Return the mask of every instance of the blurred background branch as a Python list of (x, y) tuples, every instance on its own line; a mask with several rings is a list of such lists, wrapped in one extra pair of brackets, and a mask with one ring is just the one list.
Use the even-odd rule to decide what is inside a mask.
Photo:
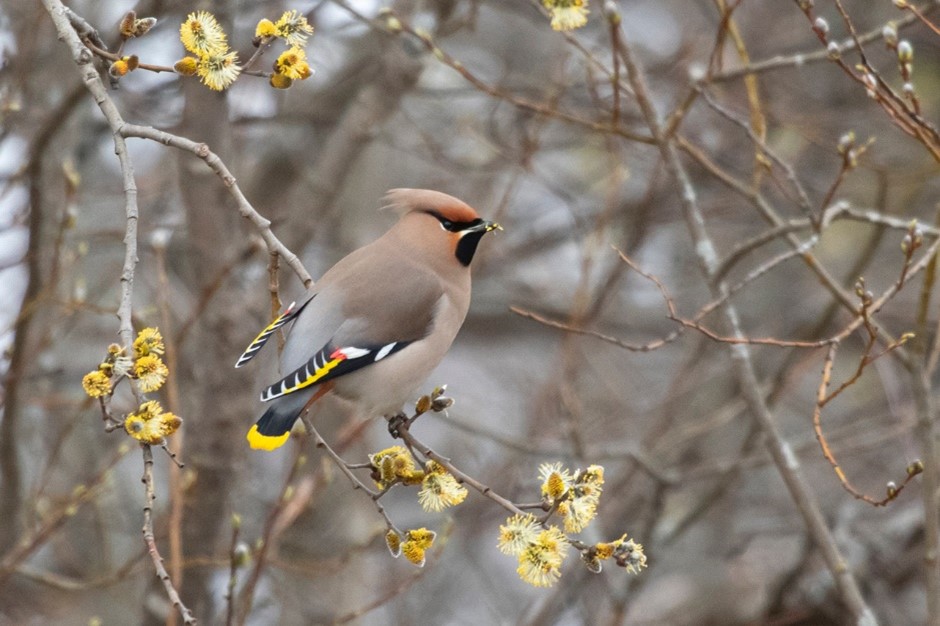
[[(0, 357), (0, 623), (35, 621), (177, 623), (188, 615), (173, 608), (173, 590), (203, 623), (446, 623), (461, 613), (492, 623), (831, 624), (862, 620), (940, 624), (940, 523), (936, 432), (938, 140), (940, 105), (935, 2), (607, 2), (442, 0), (206, 2), (240, 61), (258, 60), (225, 91), (212, 91), (196, 77), (144, 69), (172, 66), (185, 55), (179, 28), (193, 8), (181, 1), (45, 2), (41, 3), (6, 3), (0, 10), (4, 55), (0, 76)], [(480, 251), (472, 310), (457, 342), (428, 385), (447, 383), (457, 402), (446, 417), (423, 416), (418, 445), (514, 505), (532, 500), (541, 463), (604, 464), (606, 482), (596, 522), (578, 536), (585, 546), (629, 533), (645, 545), (650, 564), (640, 577), (568, 563), (555, 591), (526, 586), (495, 545), (507, 511), (476, 493), (447, 513), (425, 513), (407, 489), (389, 489), (378, 503), (356, 492), (328, 454), (312, 445), (269, 455), (249, 452), (243, 436), (259, 409), (253, 390), (276, 377), (275, 355), (265, 355), (263, 380), (230, 366), (278, 301), (289, 302), (341, 256), (385, 231), (392, 217), (376, 211), (387, 188), (431, 187), (462, 197), (507, 231)], [(123, 454), (124, 429), (102, 429), (100, 407), (82, 394), (82, 377), (115, 341), (129, 347), (138, 329), (163, 326), (172, 381), (154, 395), (184, 419), (180, 468), (160, 454), (150, 467), (153, 547), (168, 556), (166, 588), (140, 553), (141, 457)], [(313, 75), (283, 90), (271, 88), (282, 47), (251, 44), (259, 22), (292, 10), (315, 26), (304, 50)], [(324, 445), (351, 463), (392, 444), (385, 423), (360, 420), (338, 404), (325, 404), (310, 416)], [(436, 528), (427, 576), (389, 555), (383, 537), (390, 521), (399, 529)], [(126, 12), (158, 18), (144, 37), (121, 35)], [(115, 421), (139, 408), (123, 385), (106, 406)], [(848, 482), (858, 494), (888, 494), (878, 509), (843, 491)]]

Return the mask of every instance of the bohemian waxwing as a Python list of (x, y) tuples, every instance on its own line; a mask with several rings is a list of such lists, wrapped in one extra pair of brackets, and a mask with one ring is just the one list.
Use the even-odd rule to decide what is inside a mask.
[(252, 449), (272, 450), (284, 444), (296, 419), (308, 406), (328, 392), (355, 403), (363, 417), (396, 414), (444, 356), (467, 315), (471, 290), (470, 262), (482, 237), (500, 225), (481, 219), (472, 207), (449, 195), (431, 190), (395, 189), (387, 194), (388, 207), (399, 213), (400, 219), (384, 236), (338, 261), (309, 291), (259, 334), (234, 365), (239, 368), (253, 358), (275, 331), (292, 322), (281, 358), (282, 372), (290, 373), (261, 392), (261, 400), (272, 404), (246, 435)]

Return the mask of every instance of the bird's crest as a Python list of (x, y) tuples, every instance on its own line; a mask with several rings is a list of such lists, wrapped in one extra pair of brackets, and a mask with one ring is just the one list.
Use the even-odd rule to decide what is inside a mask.
[(394, 210), (400, 215), (416, 211), (425, 211), (437, 214), (455, 222), (470, 222), (480, 217), (471, 206), (460, 200), (445, 193), (423, 189), (397, 188), (389, 191), (385, 197), (386, 204), (381, 208)]

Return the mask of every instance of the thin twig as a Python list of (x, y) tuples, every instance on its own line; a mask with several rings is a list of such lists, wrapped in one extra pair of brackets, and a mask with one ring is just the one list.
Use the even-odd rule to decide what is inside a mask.
[[(112, 53), (95, 45), (92, 41), (84, 40), (83, 42), (93, 53), (106, 60), (114, 62), (122, 58), (120, 54)], [(138, 63), (137, 68), (157, 73), (176, 73), (173, 67), (149, 64), (145, 63)]]
[[(134, 270), (137, 262), (137, 225), (138, 219), (137, 190), (133, 168), (121, 130), (125, 126), (125, 122), (103, 84), (92, 62), (93, 56), (80, 39), (69, 18), (75, 15), (58, 0), (42, 0), (44, 7), (54, 23), (59, 39), (67, 45), (84, 83), (106, 119), (111, 131), (122, 174), (125, 202), (125, 231), (124, 240), (125, 252), (121, 278), (121, 295), (118, 309), (119, 333), (122, 344), (127, 347), (132, 345), (134, 336), (132, 318)], [(152, 504), (155, 497), (152, 474), (152, 452), (150, 446), (143, 445), (145, 498), (143, 534), (155, 568), (173, 605), (180, 611), (185, 623), (193, 625), (196, 621), (187, 607), (183, 604), (164, 567), (153, 536), (152, 515)], [(131, 382), (131, 388), (139, 404), (143, 402), (143, 397), (136, 385)]]
[(808, 218), (799, 220), (792, 220), (788, 223), (773, 227), (741, 243), (737, 244), (734, 248), (725, 258), (720, 261), (716, 270), (716, 278), (723, 279), (739, 260), (751, 252), (775, 240), (785, 234), (792, 233), (812, 227), (812, 223)]
[[(815, 63), (825, 62), (829, 60), (827, 51), (818, 48), (811, 51), (778, 56), (748, 64), (742, 67), (716, 73), (709, 77), (709, 82), (722, 82), (736, 79), (749, 75), (763, 73), (779, 69), (796, 68)], [(857, 41), (865, 44), (882, 39), (884, 30), (883, 25), (880, 25), (857, 37)], [(843, 53), (853, 51), (856, 46), (856, 41), (850, 37), (836, 43)], [(907, 16), (895, 22), (898, 30), (910, 25), (916, 21), (916, 16)], [(939, 6), (935, 2), (931, 2), (920, 12), (925, 15), (931, 12)]]
[(904, 10), (910, 11), (920, 22), (926, 26), (936, 35), (940, 36), (940, 28), (926, 17), (926, 11), (935, 7), (937, 3), (929, 4), (926, 10), (921, 10), (915, 5), (905, 0), (900, 2), (895, 2), (895, 6)]
[[(700, 149), (682, 136), (675, 136), (677, 145), (711, 174), (734, 191), (751, 201), (760, 214), (772, 224), (776, 226), (786, 223), (763, 195), (746, 184), (727, 173), (721, 168)], [(838, 303), (852, 314), (857, 316), (857, 299), (843, 287), (813, 254), (808, 252), (801, 256), (809, 268), (819, 279), (821, 283), (835, 298)], [(886, 345), (893, 343), (896, 339), (874, 319), (873, 324), (877, 331), (881, 342)], [(891, 352), (906, 368), (911, 368), (911, 358), (903, 348)], [(786, 235), (786, 239), (791, 247), (795, 248), (803, 244), (793, 233)], [(910, 224), (906, 221), (905, 228)]]
[[(341, 615), (333, 619), (332, 624), (344, 624), (354, 620), (388, 603), (403, 594), (426, 575), (439, 560), (442, 550), (434, 550), (423, 567), (419, 569), (410, 576), (388, 590), (383, 594), (362, 607)], [(454, 524), (450, 522), (441, 537), (441, 542), (446, 541)]]
[(633, 141), (650, 144), (652, 138), (634, 133), (620, 126), (616, 126), (583, 118), (577, 115), (540, 103), (527, 100), (503, 91), (487, 83), (468, 70), (461, 62), (439, 47), (428, 33), (417, 30), (400, 16), (395, 16), (397, 30), (389, 29), (393, 33), (399, 31), (407, 33), (418, 39), (431, 54), (442, 63), (455, 71), (477, 89), (491, 96), (507, 102), (518, 108), (549, 117), (561, 120), (607, 134), (614, 134)]
[(822, 377), (818, 388), (816, 403), (813, 414), (813, 425), (815, 434), (821, 448), (823, 455), (832, 467), (842, 487), (855, 498), (866, 502), (877, 507), (882, 507), (897, 498), (900, 493), (913, 478), (919, 473), (910, 469), (916, 465), (910, 465), (906, 478), (898, 486), (893, 483), (888, 484), (886, 496), (881, 499), (877, 499), (862, 492), (851, 484), (835, 457), (823, 432), (821, 422), (821, 415), (823, 407), (848, 385), (856, 382), (865, 365), (872, 362), (876, 357), (872, 358), (867, 352), (876, 340), (873, 332), (871, 338), (867, 346), (855, 375), (841, 387), (831, 394), (827, 395), (827, 390), (830, 383), (833, 363), (837, 348), (836, 344), (831, 345), (827, 352), (824, 362)]
[(47, 542), (68, 520), (72, 519), (81, 506), (96, 499), (100, 494), (100, 487), (107, 481), (111, 469), (133, 449), (130, 445), (121, 445), (117, 451), (94, 476), (74, 488), (70, 497), (59, 509), (44, 519), (41, 525), (35, 529), (0, 559), (0, 588), (21, 564)]
[(316, 446), (326, 451), (329, 457), (350, 481), (355, 490), (360, 490), (369, 495), (375, 507), (384, 520), (388, 528), (401, 535), (401, 531), (396, 527), (384, 507), (379, 501), (386, 491), (375, 491), (371, 489), (352, 472), (352, 468), (371, 468), (371, 464), (349, 464), (335, 451), (330, 447), (320, 433), (316, 430), (308, 416), (304, 414), (301, 418), (307, 430), (313, 437)]
[(923, 458), (922, 496), (924, 511), (924, 566), (927, 601), (927, 623), (931, 626), (940, 626), (940, 473), (940, 447), (937, 442), (937, 410), (930, 379), (926, 375), (921, 360), (917, 359), (911, 373), (913, 392), (917, 413), (917, 427)]
[(86, 580), (79, 580), (56, 573), (37, 569), (24, 564), (17, 568), (17, 574), (29, 580), (45, 585), (54, 589), (71, 592), (86, 592), (92, 589), (109, 587), (126, 581), (130, 576), (143, 568), (142, 562), (146, 556), (146, 549), (141, 549), (118, 568), (108, 574)]
[(396, 434), (410, 447), (416, 450), (426, 458), (434, 460), (443, 467), (459, 481), (468, 485), (482, 495), (497, 503), (512, 514), (525, 514), (522, 510), (512, 502), (494, 491), (486, 485), (460, 470), (447, 458), (435, 452), (415, 437), (410, 431), (410, 426), (405, 423), (396, 429)]
[(173, 607), (178, 609), (185, 625), (195, 625), (197, 621), (190, 611), (183, 603), (163, 563), (163, 559), (157, 547), (153, 529), (153, 504), (155, 500), (155, 494), (153, 474), (153, 458), (151, 445), (141, 444), (143, 457), (144, 469), (142, 480), (145, 486), (145, 503), (143, 509), (144, 519), (142, 527), (142, 534), (157, 575), (163, 584), (164, 589)]
[[(751, 410), (765, 435), (770, 453), (810, 533), (819, 549), (838, 588), (843, 601), (856, 620), (872, 624), (876, 622), (874, 614), (866, 604), (853, 574), (847, 566), (810, 486), (801, 472), (799, 462), (790, 446), (783, 438), (761, 391), (749, 349), (746, 345), (729, 345), (730, 355), (740, 387)], [(718, 259), (714, 244), (705, 227), (705, 220), (697, 201), (697, 194), (680, 159), (674, 138), (664, 138), (659, 116), (649, 97), (645, 77), (620, 28), (616, 42), (639, 106), (663, 157), (666, 168), (678, 187), (681, 207), (688, 229), (693, 241), (701, 272), (708, 282), (713, 298), (718, 299), (724, 297), (727, 288), (723, 282), (714, 280)], [(734, 337), (744, 337), (736, 308), (729, 302), (722, 307), (724, 318)]]
[[(813, 212), (810, 200), (792, 165), (777, 155), (776, 151), (769, 146), (764, 138), (752, 129), (751, 125), (739, 118), (715, 100), (705, 88), (698, 88), (701, 95), (710, 108), (729, 121), (740, 127), (760, 149), (762, 153), (766, 155), (784, 171), (788, 180), (796, 192), (799, 208), (808, 216), (813, 217)], [(823, 203), (824, 208), (829, 203)]]
[(860, 40), (851, 21), (840, 0), (833, 0), (851, 35), (854, 50), (858, 51), (861, 61), (858, 71), (845, 62), (842, 49), (828, 40), (828, 34), (817, 26), (812, 3), (801, 3), (797, 0), (797, 4), (812, 26), (812, 30), (826, 49), (829, 60), (842, 70), (846, 75), (864, 89), (868, 95), (878, 103), (896, 127), (921, 143), (936, 160), (940, 161), (940, 132), (922, 117), (882, 79), (879, 73), (868, 63)]
[(674, 332), (663, 338), (655, 340), (645, 344), (637, 344), (626, 342), (616, 337), (588, 329), (581, 328), (559, 321), (550, 319), (536, 313), (517, 306), (510, 306), (509, 310), (520, 317), (527, 318), (549, 327), (580, 335), (593, 337), (627, 350), (635, 352), (647, 352), (655, 350), (677, 339), (681, 334), (681, 330)]
[(226, 588), (225, 600), (226, 602), (226, 618), (225, 622), (226, 626), (233, 626), (235, 615), (235, 603), (236, 597), (235, 590), (237, 582), (237, 572), (239, 565), (238, 542), (240, 531), (240, 519), (237, 515), (233, 515), (232, 520), (232, 534), (229, 552), (229, 577)]
[[(283, 306), (279, 294), (279, 254), (275, 251), (269, 251), (269, 258), (268, 272), (269, 276), (269, 288), (271, 304), (270, 311), (271, 321), (275, 320), (281, 313)], [(277, 334), (279, 355), (283, 351), (285, 340), (283, 331), (279, 330)]]
[[(168, 370), (175, 375), (168, 376), (165, 386), (168, 410), (173, 414), (180, 415), (182, 411), (178, 381), (178, 345), (173, 330), (170, 306), (170, 287), (166, 264), (166, 241), (152, 240), (152, 247), (155, 254), (158, 278), (157, 290), (162, 332), (165, 339), (165, 360)], [(184, 511), (184, 483), (180, 466), (169, 471), (170, 512), (168, 524), (169, 558), (171, 577), (177, 587), (182, 587), (184, 573), (183, 560), (182, 530)], [(177, 431), (172, 439), (173, 450), (183, 451), (186, 427), (184, 423)], [(175, 462), (175, 453), (168, 448), (165, 441), (163, 447)]]
[(240, 592), (238, 600), (238, 608), (235, 620), (241, 626), (246, 623), (250, 615), (253, 605), (255, 589), (267, 564), (267, 558), (273, 547), (278, 519), (283, 508), (289, 500), (293, 485), (300, 469), (306, 462), (306, 457), (302, 451), (302, 446), (298, 445), (295, 449), (294, 458), (276, 501), (268, 513), (261, 535), (258, 541), (258, 547), (253, 556), (253, 565)]
[(175, 335), (175, 342), (179, 345), (183, 345), (189, 333), (206, 311), (215, 296), (219, 293), (227, 278), (243, 263), (253, 257), (255, 253), (263, 249), (262, 242), (255, 240), (247, 245), (231, 259), (218, 269), (214, 276), (206, 280), (195, 303), (191, 308), (187, 317), (180, 322), (179, 329)]
[(135, 137), (148, 139), (189, 152), (203, 160), (209, 168), (218, 175), (229, 192), (236, 202), (239, 213), (256, 227), (265, 243), (269, 252), (276, 252), (294, 272), (307, 288), (312, 284), (313, 280), (298, 257), (283, 244), (271, 230), (271, 222), (260, 214), (251, 204), (243, 194), (236, 180), (220, 157), (216, 154), (204, 143), (195, 142), (183, 137), (149, 127), (122, 123), (118, 131), (122, 137)]

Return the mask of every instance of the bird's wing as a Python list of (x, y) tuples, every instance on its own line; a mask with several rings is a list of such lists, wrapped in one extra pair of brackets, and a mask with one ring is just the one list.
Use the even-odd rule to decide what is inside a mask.
[(332, 341), (315, 353), (306, 363), (263, 391), (260, 398), (262, 402), (267, 402), (316, 384), (321, 384), (382, 360), (407, 346), (412, 341), (402, 340), (379, 345), (347, 345), (339, 347)]
[(301, 313), (312, 298), (312, 296), (307, 298), (299, 305), (295, 302), (291, 303), (280, 316), (265, 328), (261, 332), (249, 345), (235, 363), (235, 368), (240, 368), (256, 356), (266, 343), (273, 333), (296, 318)]
[[(360, 272), (351, 272), (343, 278), (342, 316), (343, 320), (325, 343), (310, 345), (310, 340), (322, 331), (314, 306), (298, 317), (290, 332), (284, 354), (302, 352), (307, 356), (294, 370), (262, 392), (261, 401), (269, 401), (316, 384), (320, 384), (381, 361), (431, 332), (436, 307), (443, 294), (440, 279), (413, 262), (393, 260), (378, 267), (372, 266)], [(332, 282), (325, 279), (321, 281), (323, 291), (317, 296), (332, 300), (337, 295)]]

